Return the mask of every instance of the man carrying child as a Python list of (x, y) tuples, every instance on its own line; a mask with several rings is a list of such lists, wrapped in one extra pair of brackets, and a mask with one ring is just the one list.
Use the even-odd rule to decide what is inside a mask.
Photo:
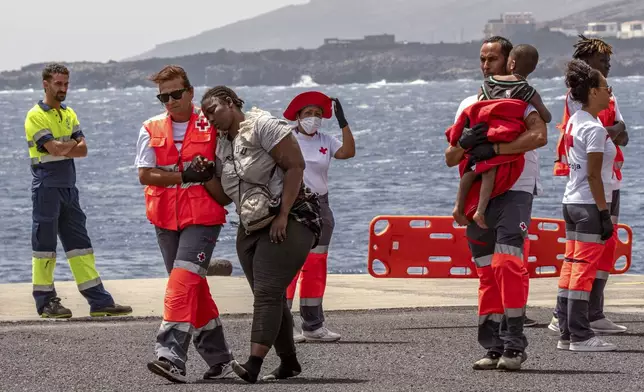
[[(537, 49), (530, 45), (522, 44), (513, 48), (508, 58), (507, 69), (511, 75), (494, 75), (486, 78), (478, 94), (478, 100), (513, 99), (527, 103), (516, 107), (525, 109), (529, 103), (535, 107), (542, 119), (547, 123), (551, 122), (552, 117), (542, 100), (538, 92), (527, 83), (527, 78), (536, 68), (539, 58)], [(477, 207), (472, 219), (478, 226), (484, 229), (488, 228), (485, 222), (484, 214), (494, 189), (497, 167), (493, 166), (481, 174), (471, 169), (475, 162), (474, 156), (470, 156), (459, 185), (456, 203), (453, 214), (457, 223), (465, 226), (469, 224), (465, 211), (466, 198), (475, 181), (480, 175), (481, 183), (480, 192)], [(514, 128), (496, 140), (488, 134), (487, 140), (491, 142), (510, 141), (516, 139), (516, 133), (524, 130)]]
[[(529, 225), (533, 196), (540, 189), (538, 155), (535, 150), (547, 144), (547, 126), (533, 105), (528, 105), (522, 116), (526, 130), (522, 132), (511, 142), (490, 143), (487, 139), (488, 125), (483, 122), (467, 124), (457, 143), (449, 146), (445, 152), (447, 166), (458, 166), (467, 156), (473, 156), (475, 161), (480, 162), (502, 155), (523, 154), (525, 161), (519, 177), (510, 189), (491, 199), (485, 213), (485, 223), (489, 228), (481, 228), (475, 222), (468, 225), (466, 233), (480, 280), (479, 293), (479, 318), (478, 341), (487, 351), (486, 355), (475, 363), (473, 367), (480, 370), (495, 369), (519, 370), (527, 357), (525, 350), (528, 343), (523, 331), (529, 282), (524, 262), (523, 248)], [(484, 41), (480, 53), (481, 69), (485, 77), (507, 74), (507, 64), (512, 45), (508, 40), (502, 37), (493, 37)], [(461, 113), (479, 100), (475, 94), (461, 103), (457, 116), (457, 122)]]

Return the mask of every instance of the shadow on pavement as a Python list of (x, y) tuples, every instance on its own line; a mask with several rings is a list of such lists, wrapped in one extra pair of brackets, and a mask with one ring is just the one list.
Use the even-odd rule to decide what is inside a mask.
[(473, 325), (469, 325), (467, 326), (439, 326), (417, 327), (395, 328), (393, 329), (396, 330), (403, 331), (408, 330), (433, 330), (454, 329), (473, 329), (478, 327)]
[(644, 333), (637, 333), (627, 332), (623, 332), (623, 333), (611, 335), (602, 335), (602, 337), (604, 336), (609, 337), (607, 336), (614, 337), (622, 337), (620, 336), (629, 337), (644, 337)]
[(619, 374), (623, 374), (622, 372), (616, 371), (612, 371), (576, 370), (554, 369), (523, 369), (519, 371), (519, 373), (534, 374), (541, 374), (548, 375), (546, 374), (555, 375), (598, 375)]
[[(629, 349), (619, 350), (619, 349), (612, 352), (619, 353), (629, 353), (640, 354), (644, 354), (644, 350), (635, 350)], [(644, 335), (640, 335), (640, 336), (644, 336)]]
[[(371, 380), (344, 378), (319, 378), (295, 377), (287, 380), (271, 381), (264, 381), (258, 380), (257, 384), (268, 384), (301, 385), (313, 385), (336, 384), (359, 384), (368, 382)], [(225, 378), (227, 379), (211, 380), (198, 380), (193, 383), (197, 384), (247, 384), (246, 382), (240, 379), (235, 379)]]
[(339, 344), (344, 344), (349, 345), (353, 344), (360, 345), (377, 345), (400, 344), (409, 344), (409, 341), (370, 341), (348, 340), (342, 340), (334, 342), (317, 342), (313, 341), (311, 342), (307, 341), (299, 344), (313, 345), (322, 344), (320, 345)]

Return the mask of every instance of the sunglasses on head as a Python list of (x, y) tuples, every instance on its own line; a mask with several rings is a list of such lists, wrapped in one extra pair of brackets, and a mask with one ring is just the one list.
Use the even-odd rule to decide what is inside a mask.
[(161, 93), (156, 96), (160, 102), (165, 104), (165, 103), (169, 102), (171, 96), (173, 100), (178, 100), (182, 98), (183, 93), (188, 90), (188, 88), (184, 88), (182, 89), (177, 90), (167, 93)]

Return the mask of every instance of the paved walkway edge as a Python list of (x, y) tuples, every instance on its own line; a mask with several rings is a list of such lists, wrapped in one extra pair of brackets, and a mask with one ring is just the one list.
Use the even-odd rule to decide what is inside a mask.
[[(324, 301), (326, 311), (438, 307), (451, 306), (477, 306), (477, 279), (389, 279), (375, 278), (368, 275), (349, 275), (329, 274)], [(133, 306), (133, 318), (161, 317), (163, 313), (163, 299), (167, 279), (104, 280), (105, 286), (118, 303)], [(611, 276), (606, 289), (605, 307), (607, 312), (644, 313), (644, 275), (625, 274)], [(222, 314), (248, 314), (252, 312), (252, 296), (246, 279), (242, 277), (208, 277), (211, 292)], [(15, 321), (38, 320), (29, 283), (0, 284), (0, 321)], [(528, 306), (549, 308), (554, 306), (557, 290), (557, 278), (532, 279)], [(56, 289), (65, 306), (71, 309), (75, 317), (89, 317), (89, 308), (72, 281), (56, 282)], [(294, 311), (300, 305), (295, 298)]]

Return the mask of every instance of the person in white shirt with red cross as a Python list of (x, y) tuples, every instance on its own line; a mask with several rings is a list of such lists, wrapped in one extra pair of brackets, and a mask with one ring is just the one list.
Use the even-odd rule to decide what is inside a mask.
[[(322, 232), (318, 245), (311, 250), (304, 265), (287, 289), (287, 300), (290, 308), (299, 282), (300, 284), (300, 316), (302, 320), (302, 334), (294, 328), (294, 338), (295, 342), (311, 341), (330, 342), (339, 340), (342, 336), (325, 328), (322, 302), (326, 284), (328, 250), (334, 226), (334, 217), (329, 205), (328, 190), (328, 175), (331, 159), (348, 159), (355, 156), (355, 142), (340, 102), (337, 98), (331, 98), (320, 92), (310, 90), (295, 97), (284, 112), (284, 117), (288, 120), (297, 122), (294, 131), (306, 163), (303, 180), (306, 186), (319, 195), (322, 220)], [(322, 118), (331, 118), (334, 112), (342, 133), (342, 142), (333, 136), (320, 132)]]

